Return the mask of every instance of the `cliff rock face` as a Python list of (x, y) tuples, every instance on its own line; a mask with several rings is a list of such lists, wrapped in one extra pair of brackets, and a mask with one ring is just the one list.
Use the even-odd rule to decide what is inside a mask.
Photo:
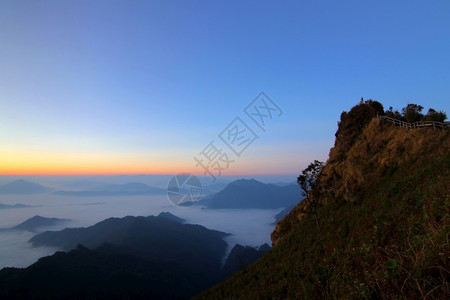
[(321, 191), (319, 212), (320, 230), (316, 226), (306, 201), (301, 202), (284, 218), (278, 223), (272, 235), (274, 248), (257, 262), (200, 297), (209, 298), (217, 296), (224, 298), (323, 298), (389, 298), (395, 295), (400, 298), (443, 297), (449, 293), (448, 281), (449, 277), (450, 253), (448, 241), (449, 225), (449, 188), (450, 142), (448, 130), (418, 129), (399, 128), (376, 118), (377, 113), (382, 113), (382, 107), (370, 103), (355, 106), (350, 112), (342, 114), (334, 146), (331, 150), (318, 185)]
[[(432, 164), (439, 157), (448, 156), (450, 148), (450, 141), (448, 137), (448, 131), (444, 130), (421, 129), (411, 130), (395, 127), (391, 124), (376, 118), (365, 105), (359, 105), (352, 109), (349, 114), (344, 112), (336, 136), (335, 146), (330, 150), (329, 159), (323, 171), (323, 178), (321, 178), (321, 186), (328, 192), (323, 197), (322, 202), (337, 201), (352, 201), (362, 200), (368, 192), (373, 192), (369, 187), (376, 185), (379, 181), (393, 174), (402, 167), (406, 168), (405, 173), (417, 167), (414, 163)], [(306, 202), (302, 202), (293, 209), (289, 216), (279, 222), (272, 235), (274, 246), (290, 229), (292, 224), (300, 220), (308, 209)], [(347, 118), (356, 111), (365, 116), (365, 120), (357, 120), (361, 118)], [(448, 169), (448, 165), (441, 166)]]

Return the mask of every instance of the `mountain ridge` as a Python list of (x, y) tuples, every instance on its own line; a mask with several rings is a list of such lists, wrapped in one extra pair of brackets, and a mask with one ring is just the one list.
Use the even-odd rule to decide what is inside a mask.
[(162, 189), (150, 186), (143, 183), (135, 182), (130, 182), (123, 184), (110, 184), (98, 186), (93, 187), (86, 190), (78, 191), (70, 191), (60, 190), (52, 193), (56, 195), (67, 196), (129, 196), (152, 195), (159, 195), (164, 194), (168, 191)]
[(301, 199), (300, 191), (297, 185), (291, 184), (280, 186), (273, 184), (266, 184), (253, 179), (239, 179), (232, 182), (219, 192), (204, 198), (197, 202), (196, 205), (206, 206), (207, 208), (220, 209), (226, 208), (227, 209), (272, 209), (288, 207), (297, 204)]
[(0, 271), (0, 298), (11, 298), (18, 294), (26, 298), (42, 299), (55, 298), (94, 298), (105, 299), (118, 298), (159, 299), (187, 299), (223, 280), (225, 276), (237, 271), (271, 249), (268, 245), (262, 245), (258, 250), (248, 247), (236, 246), (240, 251), (228, 260), (227, 270), (223, 270), (222, 261), (227, 244), (223, 239), (228, 233), (208, 229), (200, 225), (184, 224), (184, 220), (170, 213), (162, 212), (158, 216), (138, 217), (110, 218), (86, 228), (69, 228), (59, 231), (48, 231), (37, 235), (31, 239), (35, 246), (51, 246), (68, 251), (59, 251), (50, 256), (44, 257), (27, 268), (5, 268)]
[(316, 223), (313, 211), (306, 201), (302, 201), (285, 217), (279, 222), (272, 234), (273, 249), (253, 264), (211, 289), (197, 296), (196, 299), (252, 299), (279, 298), (308, 299), (335, 298), (356, 299), (403, 298), (413, 299), (426, 297), (444, 299), (449, 293), (449, 277), (448, 266), (450, 262), (448, 238), (449, 218), (450, 142), (448, 130), (435, 130), (428, 128), (409, 130), (397, 127), (376, 118), (377, 113), (383, 113), (383, 106), (374, 100), (354, 106), (349, 112), (342, 112), (333, 147), (313, 193), (318, 204), (317, 214), (320, 227)]
[(12, 230), (16, 230), (35, 231), (38, 227), (43, 227), (59, 225), (66, 223), (70, 221), (69, 219), (52, 218), (48, 218), (37, 215), (34, 216), (15, 226), (10, 229)]
[(23, 179), (19, 179), (4, 185), (0, 186), (0, 194), (10, 195), (29, 194), (39, 194), (48, 192), (52, 190), (51, 188), (33, 182), (27, 181)]

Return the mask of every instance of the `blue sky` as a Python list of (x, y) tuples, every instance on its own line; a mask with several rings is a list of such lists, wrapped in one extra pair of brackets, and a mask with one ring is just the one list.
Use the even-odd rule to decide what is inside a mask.
[(225, 151), (227, 146), (219, 143), (218, 134), (237, 116), (245, 117), (243, 110), (262, 90), (284, 111), (283, 115), (269, 124), (266, 132), (255, 130), (259, 137), (230, 167), (226, 174), (297, 174), (313, 159), (326, 160), (341, 112), (358, 103), (361, 97), (375, 99), (398, 110), (409, 102), (450, 112), (450, 1), (295, 1), (105, 1), (79, 1), (0, 1), (0, 153), (0, 168), (3, 173), (115, 173), (168, 173), (198, 170), (193, 159), (213, 139)]

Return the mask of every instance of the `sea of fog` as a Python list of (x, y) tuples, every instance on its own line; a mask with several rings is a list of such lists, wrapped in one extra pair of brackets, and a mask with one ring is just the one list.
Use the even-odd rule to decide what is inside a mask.
[[(84, 227), (93, 225), (98, 222), (111, 217), (138, 216), (157, 215), (161, 212), (169, 212), (184, 219), (189, 223), (202, 225), (208, 228), (222, 231), (233, 234), (226, 238), (229, 250), (237, 243), (244, 245), (257, 246), (267, 243), (271, 245), (270, 235), (274, 228), (274, 216), (283, 209), (272, 210), (266, 209), (205, 209), (196, 206), (186, 207), (173, 206), (166, 195), (158, 196), (110, 196), (90, 197), (62, 196), (49, 193), (47, 194), (25, 195), (0, 195), (0, 203), (10, 205), (21, 204), (33, 206), (24, 208), (0, 209), (0, 229), (10, 228), (36, 215), (51, 218), (71, 219), (70, 223), (57, 227), (43, 228), (39, 231), (52, 230), (58, 230), (68, 227)], [(33, 263), (41, 257), (52, 254), (59, 249), (44, 247), (32, 247), (28, 240), (38, 233), (0, 230), (0, 268), (7, 267), (25, 267)]]

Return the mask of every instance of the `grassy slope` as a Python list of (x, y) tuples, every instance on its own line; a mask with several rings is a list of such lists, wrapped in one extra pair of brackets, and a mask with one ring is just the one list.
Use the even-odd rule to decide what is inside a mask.
[(360, 104), (347, 114), (342, 114), (335, 145), (330, 152), (330, 157), (325, 167), (321, 185), (327, 191), (321, 200), (325, 203), (319, 212), (321, 230), (317, 229), (305, 202), (300, 203), (289, 215), (279, 222), (272, 236), (275, 246), (272, 251), (250, 266), (214, 288), (198, 296), (199, 299), (324, 298), (345, 298), (350, 299), (373, 298), (446, 298), (449, 294), (449, 276), (450, 254), (448, 237), (449, 233), (449, 188), (450, 144), (448, 131), (434, 131), (430, 129), (408, 130), (394, 127), (375, 118)]

